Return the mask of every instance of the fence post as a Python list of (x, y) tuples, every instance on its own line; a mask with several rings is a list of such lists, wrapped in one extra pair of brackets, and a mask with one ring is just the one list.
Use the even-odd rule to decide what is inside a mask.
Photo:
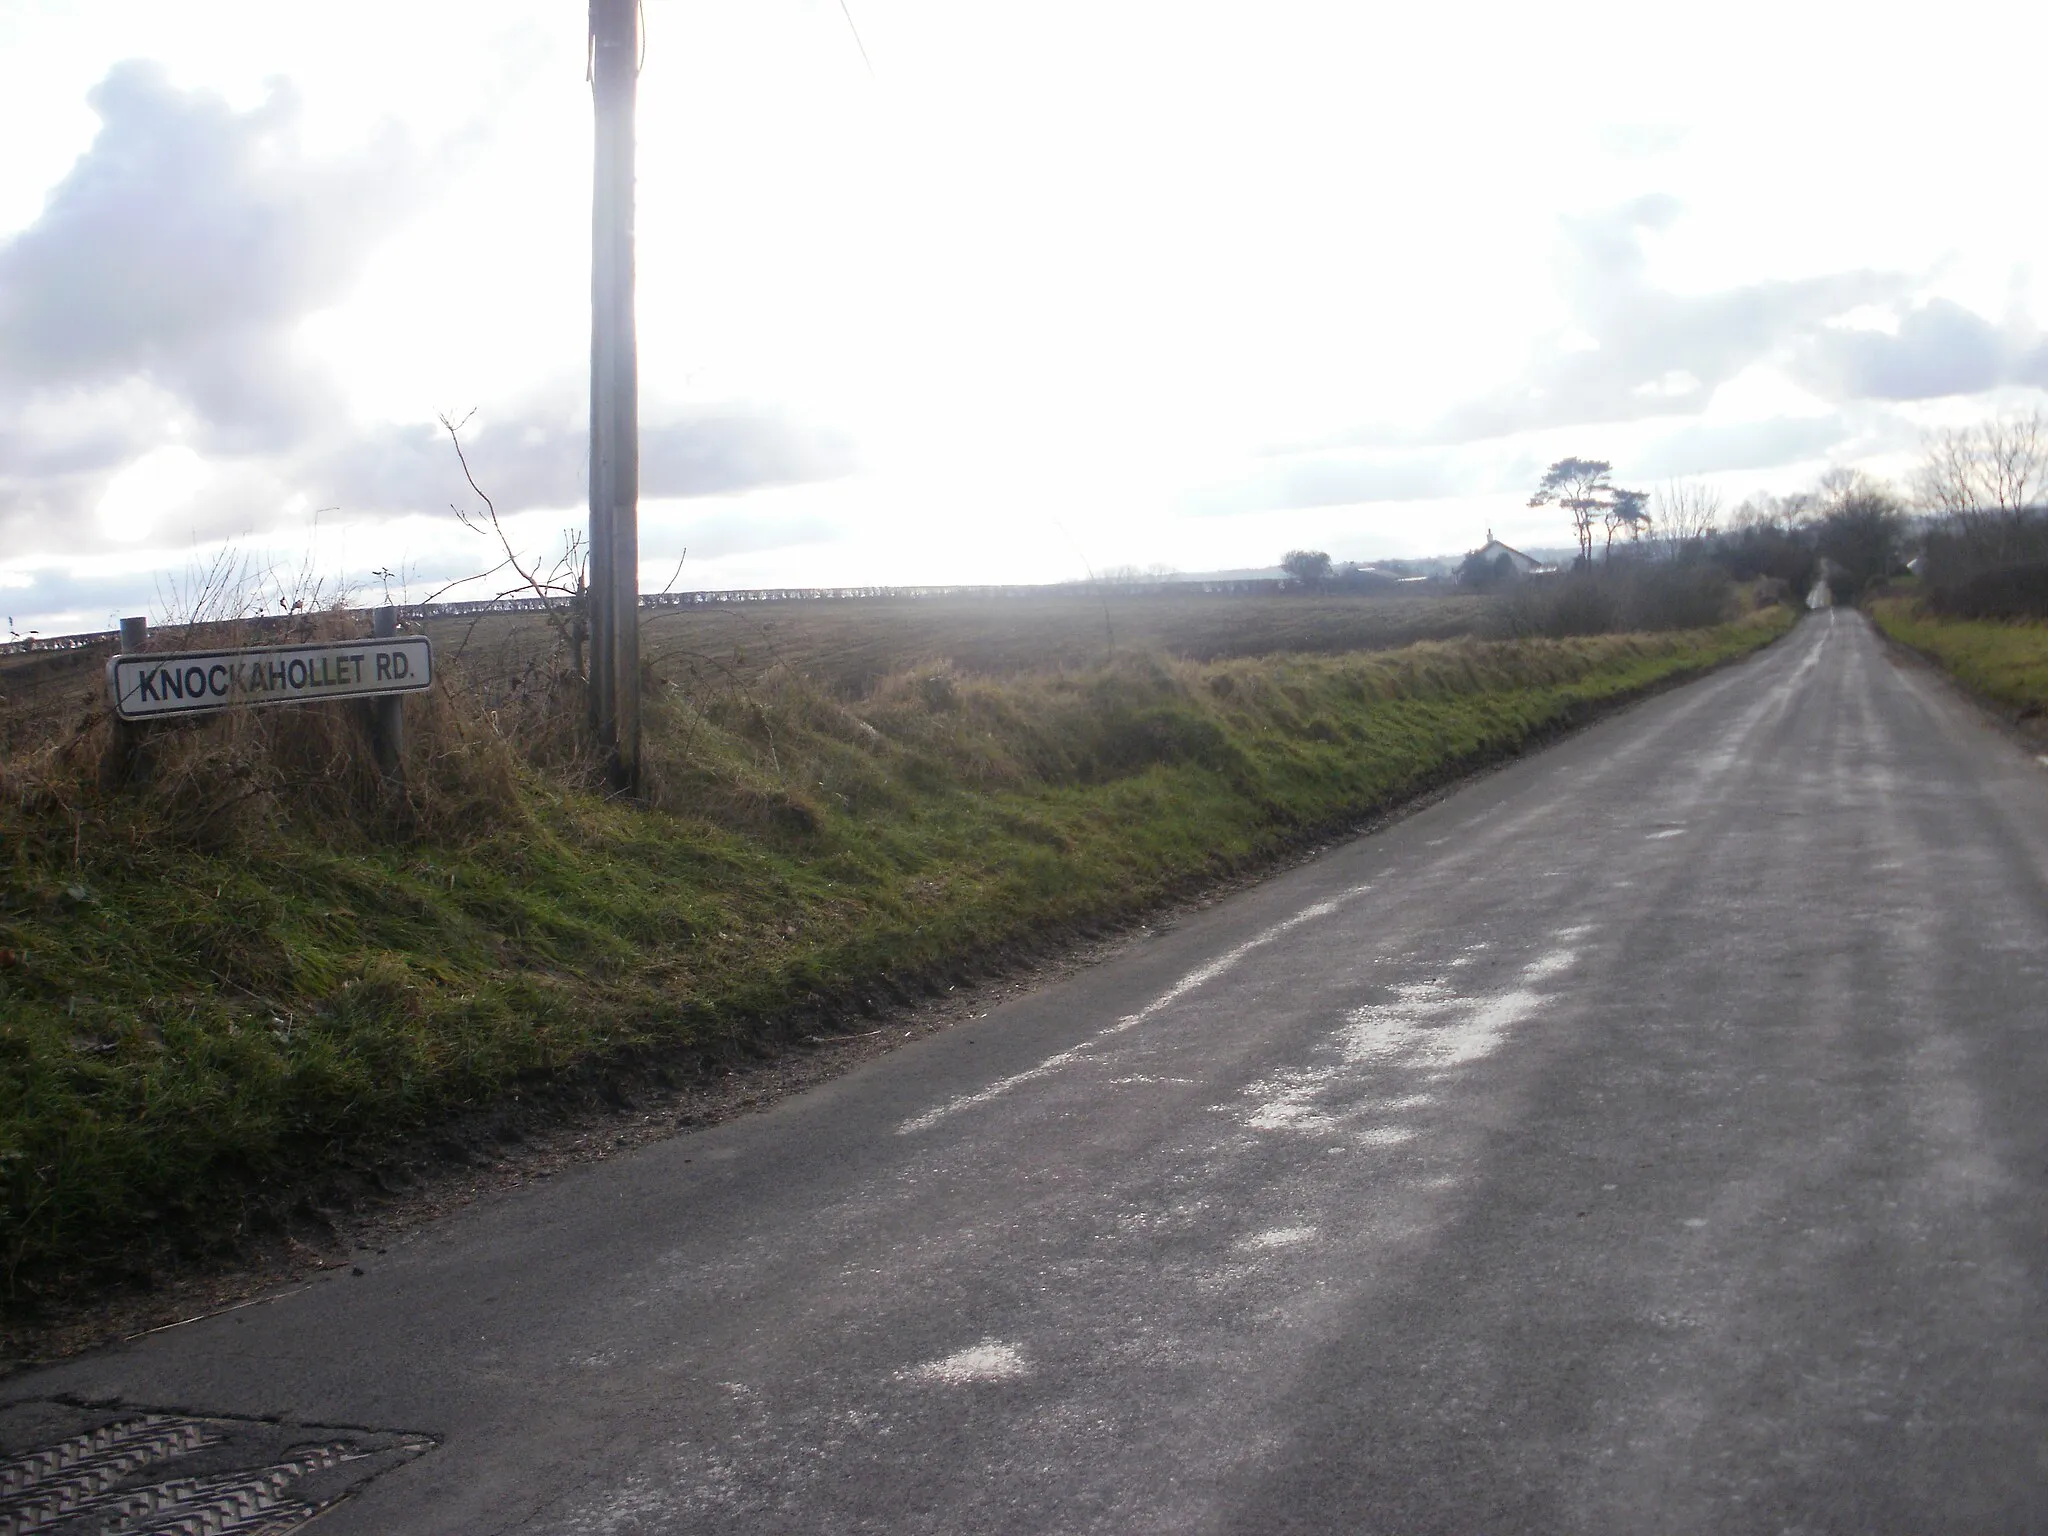
[[(392, 694), (369, 699), (372, 754), (373, 760), (381, 773), (388, 779), (399, 780), (403, 779), (403, 695)], [(392, 606), (381, 606), (371, 611), (372, 637), (380, 639), (393, 638), (397, 633), (397, 609)]]
[[(123, 720), (116, 711), (111, 719), (109, 738), (100, 766), (100, 787), (111, 792), (147, 777), (148, 764), (145, 746), (147, 726), (143, 723)], [(128, 655), (140, 653), (146, 648), (148, 629), (147, 617), (134, 616), (121, 619), (117, 654)]]

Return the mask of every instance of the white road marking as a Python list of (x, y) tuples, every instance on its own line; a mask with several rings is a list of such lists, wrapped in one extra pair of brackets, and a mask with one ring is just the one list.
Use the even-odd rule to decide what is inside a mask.
[(903, 1374), (910, 1379), (933, 1384), (952, 1385), (1020, 1379), (1030, 1374), (1030, 1368), (1017, 1346), (995, 1339), (986, 1340), (938, 1360), (921, 1365)]
[[(1534, 988), (1571, 968), (1579, 954), (1568, 944), (1588, 931), (1580, 926), (1557, 936), (1567, 944), (1539, 955), (1523, 967), (1513, 989), (1489, 996), (1460, 996), (1443, 976), (1396, 986), (1391, 1001), (1355, 1008), (1323, 1049), (1335, 1048), (1339, 1064), (1287, 1069), (1248, 1085), (1240, 1094), (1254, 1102), (1238, 1112), (1241, 1123), (1249, 1130), (1319, 1132), (1340, 1130), (1339, 1119), (1323, 1100), (1326, 1090), (1339, 1080), (1356, 1078), (1358, 1067), (1388, 1065), (1441, 1073), (1481, 1060), (1497, 1051), (1512, 1028), (1540, 1010), (1546, 998)], [(1387, 1146), (1410, 1140), (1416, 1132), (1402, 1125), (1384, 1124), (1361, 1131), (1354, 1140), (1360, 1145)], [(1430, 1095), (1411, 1093), (1373, 1108), (1374, 1113), (1429, 1104)]]
[(1333, 1072), (1324, 1070), (1294, 1072), (1267, 1079), (1244, 1090), (1249, 1094), (1262, 1095), (1262, 1101), (1243, 1118), (1243, 1123), (1253, 1130), (1318, 1130), (1331, 1128), (1334, 1123), (1327, 1114), (1313, 1106)]
[(1576, 952), (1568, 949), (1551, 952), (1530, 963), (1523, 971), (1522, 980), (1526, 985), (1546, 980), (1570, 968), (1577, 958)]
[(1369, 1128), (1357, 1134), (1356, 1140), (1360, 1145), (1375, 1146), (1393, 1146), (1402, 1144), (1413, 1139), (1417, 1133), (1412, 1128), (1399, 1125), (1383, 1125)]
[(1462, 1023), (1435, 1031), (1419, 1055), (1440, 1068), (1465, 1065), (1495, 1053), (1512, 1027), (1537, 1011), (1543, 999), (1533, 991), (1519, 990), (1483, 1000)]
[(1272, 1229), (1254, 1234), (1242, 1239), (1239, 1246), (1244, 1248), (1258, 1250), (1297, 1246), (1314, 1240), (1318, 1234), (1316, 1228), (1311, 1225)]
[(1369, 883), (1349, 888), (1332, 899), (1312, 904), (1182, 977), (1151, 1003), (1109, 1025), (1090, 1038), (1049, 1057), (1033, 1067), (969, 1094), (962, 1095), (898, 1125), (897, 1134), (912, 1134), (926, 1130), (954, 1114), (1004, 1096), (1016, 1088), (1052, 1075), (1105, 1041), (1143, 1023), (1199, 987), (1234, 968), (1247, 955), (1307, 923), (1335, 913), (1342, 905), (1372, 889)]

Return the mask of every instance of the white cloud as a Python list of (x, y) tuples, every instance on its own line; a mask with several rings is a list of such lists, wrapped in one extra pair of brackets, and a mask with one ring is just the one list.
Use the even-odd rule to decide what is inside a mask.
[[(51, 192), (39, 217), (0, 246), (0, 527), (17, 553), (54, 544), (80, 555), (98, 538), (128, 544), (153, 538), (270, 540), (298, 535), (301, 508), (314, 502), (357, 521), (438, 508), (467, 495), (451, 446), (438, 427), (363, 419), (343, 388), (354, 285), (381, 241), (402, 229), (430, 180), (428, 159), (388, 125), (365, 144), (328, 156), (306, 148), (299, 92), (278, 82), (246, 108), (213, 91), (183, 89), (152, 63), (117, 63), (89, 95), (102, 128)], [(693, 496), (846, 472), (852, 461), (848, 442), (777, 407), (728, 402), (680, 408), (653, 395), (642, 427), (642, 486), (648, 496)], [(480, 419), (471, 443), (484, 483), (506, 511), (571, 507), (583, 498), (584, 416), (579, 395), (531, 384), (557, 370), (552, 361)], [(501, 311), (497, 329), (516, 338), (522, 327)]]
[(186, 510), (210, 477), (206, 463), (188, 447), (175, 445), (151, 450), (112, 476), (94, 512), (104, 534), (114, 542), (131, 543), (149, 536), (163, 522)]

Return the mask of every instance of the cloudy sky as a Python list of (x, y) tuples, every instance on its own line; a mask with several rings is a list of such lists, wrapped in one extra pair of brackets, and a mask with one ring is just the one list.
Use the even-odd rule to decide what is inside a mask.
[[(1825, 4), (1452, 6), (849, 0), (866, 61), (837, 0), (646, 0), (639, 201), (644, 587), (678, 586), (1058, 579), (1109, 566), (1256, 567), (1302, 545), (1350, 558), (1459, 552), (1486, 535), (1554, 546), (1569, 530), (1523, 504), (1544, 464), (1568, 452), (1612, 459), (1624, 484), (1704, 477), (1726, 496), (1799, 487), (1832, 462), (1904, 468), (1927, 427), (2039, 400), (2048, 208), (2028, 172), (2048, 11), (1963, 0), (1933, 10)], [(449, 508), (474, 505), (437, 418), (463, 415), (471, 464), (527, 551), (545, 552), (584, 517), (590, 137), (583, 0), (361, 0), (321, 7), (240, 0), (0, 0), (0, 601), (19, 628), (59, 633), (165, 608), (224, 543), (255, 559), (417, 597), (492, 560)]]

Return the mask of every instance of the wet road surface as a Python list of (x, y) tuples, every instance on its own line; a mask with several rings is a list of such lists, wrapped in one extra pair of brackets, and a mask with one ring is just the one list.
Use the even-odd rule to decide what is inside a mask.
[(2048, 772), (1921, 671), (1899, 668), (1855, 615), (1818, 613), (1765, 655), (1628, 712), (1133, 947), (1119, 958), (754, 1117), (582, 1169), (442, 1224), (349, 1277), (0, 1385), (6, 1448), (135, 1411), (284, 1421), (264, 1444), (381, 1433), (376, 1475), (318, 1523), (328, 1533), (985, 1532), (2022, 1531), (2048, 1529), (2048, 1037)]

